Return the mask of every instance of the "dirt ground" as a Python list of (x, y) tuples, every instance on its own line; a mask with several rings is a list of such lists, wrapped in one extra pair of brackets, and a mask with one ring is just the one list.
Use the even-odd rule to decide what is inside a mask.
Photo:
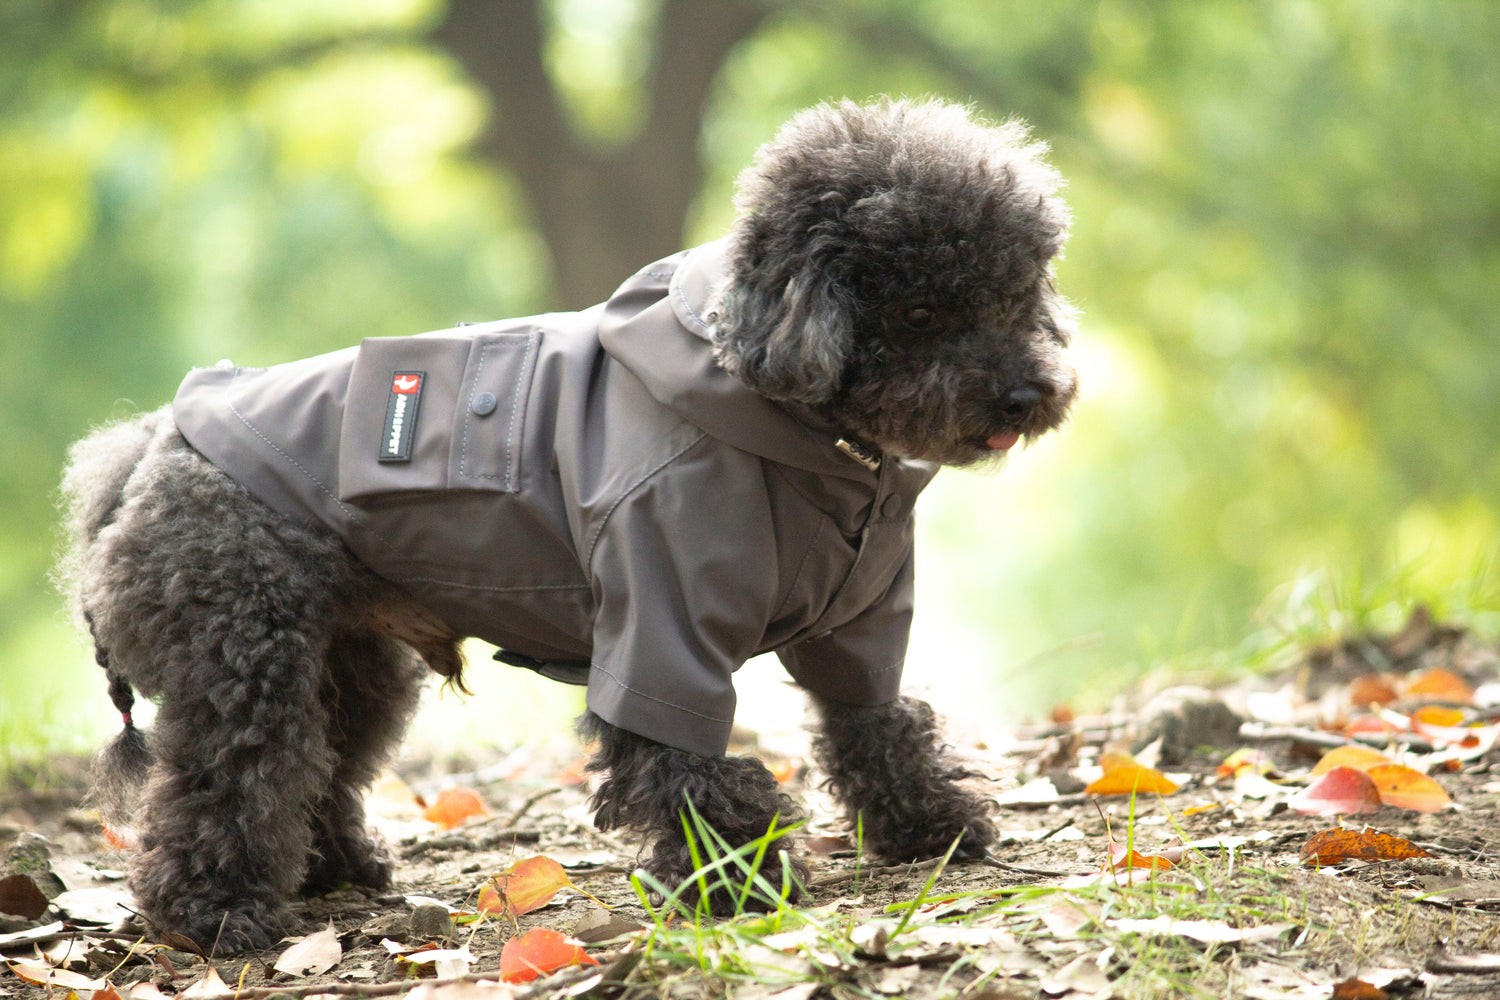
[[(686, 963), (607, 962), (630, 950), (627, 939), (595, 942), (651, 921), (628, 881), (637, 845), (592, 829), (578, 748), (563, 743), (487, 761), (411, 762), (372, 796), (370, 811), (398, 857), (397, 885), (382, 894), (350, 889), (295, 904), (287, 933), (306, 936), (332, 925), (343, 949), (335, 967), (315, 976), (273, 970), (278, 953), (213, 959), (219, 978), (244, 990), (312, 995), (324, 984), (346, 992), (412, 979), (414, 968), (392, 954), (430, 939), (468, 947), (473, 972), (498, 969), (503, 941), (534, 926), (572, 933), (606, 960), (604, 981), (568, 969), (517, 996), (909, 996), (914, 997), (1301, 996), (1500, 997), (1500, 751), (1491, 750), (1432, 772), (1454, 804), (1435, 813), (1386, 806), (1366, 815), (1318, 817), (1293, 810), (1290, 790), (1338, 737), (1328, 726), (1361, 715), (1346, 697), (1351, 681), (1374, 670), (1398, 681), (1438, 664), (1477, 687), (1500, 680), (1496, 649), (1421, 620), (1400, 636), (1322, 646), (1288, 672), (1209, 692), (1173, 692), (1127, 713), (1035, 727), (1003, 746), (961, 746), (984, 788), (998, 797), (996, 820), (1004, 835), (990, 862), (949, 866), (926, 897), (962, 897), (922, 909), (929, 946), (898, 954), (870, 948), (799, 988), (761, 986)], [(14, 774), (0, 799), (0, 848), (12, 873), (45, 836), (52, 884), (35, 879), (46, 894), (75, 890), (34, 919), (0, 912), (0, 955), (25, 963), (67, 941), (84, 942), (69, 964), (81, 977), (107, 976), (116, 988), (148, 980), (169, 996), (202, 981), (209, 963), (181, 948), (129, 949), (144, 929), (131, 922), (114, 934), (91, 922), (89, 906), (129, 900), (120, 877), (129, 855), (104, 843), (95, 815), (80, 806), (83, 764), (54, 760), (42, 774)], [(809, 814), (797, 841), (812, 867), (810, 903), (852, 928), (922, 894), (935, 866), (874, 867), (859, 858), (807, 764), (795, 756), (768, 760)], [(487, 876), (533, 854), (557, 860), (577, 887), (612, 908), (607, 915), (586, 895), (566, 890), (517, 921), (454, 925), (430, 903), (470, 910)], [(1424, 848), (1428, 857), (1308, 866), (1298, 856), (1311, 835), (1334, 826), (1396, 835)], [(1101, 798), (1083, 793), (1100, 748), (1134, 749), (1182, 786), (1168, 796)], [(1085, 885), (1124, 842), (1148, 855), (1181, 841), (1196, 845), (1180, 864), (1122, 896)], [(1237, 928), (1268, 927), (1274, 934), (1204, 941), (1120, 931), (1116, 917), (1164, 915)], [(488, 813), (447, 831), (421, 819), (411, 789), (429, 799), (451, 784), (477, 789)], [(1078, 885), (1070, 903), (1085, 917), (1070, 924), (1043, 895), (1031, 919), (995, 907), (1009, 899), (995, 889)], [(1220, 772), (1226, 752), (1262, 750), (1271, 769), (1262, 785)], [(0, 996), (40, 997), (50, 992), (0, 966)], [(1462, 708), (1467, 723), (1492, 722), (1481, 696)], [(1335, 985), (1355, 977), (1385, 992), (1336, 994)], [(1393, 739), (1411, 753), (1431, 748), (1414, 734)], [(1155, 902), (1170, 887), (1173, 909)]]

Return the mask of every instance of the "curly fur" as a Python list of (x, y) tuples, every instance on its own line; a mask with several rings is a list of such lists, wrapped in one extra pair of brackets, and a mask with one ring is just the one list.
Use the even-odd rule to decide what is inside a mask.
[[(460, 637), (402, 591), (359, 564), (338, 538), (275, 513), (186, 445), (165, 409), (99, 431), (74, 447), (63, 485), (71, 543), (59, 569), (127, 726), (101, 760), (96, 799), (109, 814), (138, 816), (143, 846), (132, 865), (132, 885), (143, 913), (158, 926), (222, 948), (265, 947), (277, 939), (286, 901), (345, 882), (381, 887), (391, 880), (391, 864), (365, 832), (360, 792), (391, 753), (416, 706), (423, 666), (462, 685)], [(721, 365), (768, 398), (811, 409), (850, 438), (892, 454), (967, 465), (1061, 423), (1077, 390), (1072, 371), (1061, 359), (1074, 319), (1053, 287), (1052, 266), (1069, 224), (1057, 177), (1018, 123), (990, 127), (951, 104), (881, 101), (818, 107), (795, 117), (741, 177), (728, 283), (715, 292), (711, 325)], [(893, 861), (941, 854), (958, 837), (961, 856), (979, 855), (995, 838), (981, 799), (957, 783), (965, 775), (940, 746), (931, 708), (903, 698), (881, 707), (819, 702), (818, 760), (872, 853)], [(649, 844), (644, 866), (669, 885), (687, 878), (693, 867), (680, 817), (687, 802), (730, 844), (747, 844), (794, 810), (764, 765), (751, 758), (704, 758), (652, 742), (589, 715), (581, 727), (600, 744), (588, 767), (605, 775), (593, 802), (599, 827), (636, 830)], [(138, 731), (130, 717), (135, 691), (160, 702), (151, 733)]]
[[(596, 825), (605, 830), (623, 828), (646, 836), (651, 851), (642, 866), (668, 887), (682, 883), (696, 869), (682, 820), (689, 800), (700, 818), (731, 845), (745, 844), (765, 835), (774, 821), (784, 826), (798, 818), (798, 809), (761, 761), (748, 757), (705, 757), (662, 745), (619, 728), (588, 711), (579, 722), (580, 735), (599, 744), (586, 769), (606, 774), (593, 799)], [(734, 912), (733, 900), (723, 891), (710, 894), (710, 908), (720, 915)], [(806, 865), (793, 858), (795, 879), (805, 881)], [(774, 885), (777, 880), (774, 868), (763, 872)], [(789, 886), (793, 897), (800, 895), (800, 886)], [(700, 847), (700, 858), (713, 856)]]
[(958, 840), (955, 858), (981, 857), (996, 837), (985, 800), (955, 782), (974, 775), (961, 767), (940, 744), (935, 714), (928, 703), (904, 696), (884, 706), (855, 706), (820, 699), (815, 702), (821, 723), (813, 744), (814, 757), (828, 776), (826, 784), (844, 806), (850, 825), (862, 828), (864, 848), (887, 862), (900, 863), (940, 856)]
[(970, 465), (992, 455), (987, 439), (1011, 430), (1031, 437), (1060, 424), (1077, 391), (1074, 373), (1060, 358), (1074, 327), (1073, 309), (1055, 292), (1050, 261), (1060, 252), (1070, 220), (1057, 192), (1062, 180), (1018, 121), (988, 128), (957, 105), (882, 101), (818, 106), (794, 117), (739, 179), (740, 216), (732, 231), (732, 279), (715, 298), (715, 346), (722, 365), (769, 398), (813, 405), (842, 427), (885, 452), (954, 465)]

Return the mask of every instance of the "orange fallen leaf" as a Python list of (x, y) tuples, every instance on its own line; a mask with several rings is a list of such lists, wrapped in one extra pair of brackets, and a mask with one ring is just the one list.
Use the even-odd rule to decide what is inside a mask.
[(501, 980), (510, 983), (528, 982), (563, 967), (581, 965), (599, 965), (598, 961), (586, 953), (580, 943), (557, 931), (545, 928), (535, 928), (509, 940), (503, 946), (500, 963)]
[(543, 906), (562, 888), (576, 888), (558, 862), (542, 854), (515, 862), (503, 871), (491, 877), (480, 890), (477, 907), (480, 912), (497, 913), (510, 920)]
[(1055, 724), (1060, 725), (1065, 725), (1070, 724), (1076, 720), (1076, 713), (1072, 707), (1066, 704), (1058, 704), (1053, 706), (1050, 712), (1051, 721)]
[(1170, 794), (1178, 790), (1177, 785), (1156, 769), (1143, 767), (1133, 762), (1107, 769), (1103, 775), (1085, 788), (1085, 794), (1102, 796), (1125, 795), (1136, 793), (1149, 793)]
[(1426, 698), (1462, 704), (1472, 704), (1474, 693), (1471, 687), (1454, 673), (1442, 668), (1433, 668), (1414, 675), (1408, 681), (1405, 691), (1406, 697), (1417, 698)]
[(488, 815), (483, 799), (471, 788), (459, 787), (446, 789), (439, 793), (436, 799), (423, 813), (424, 818), (446, 829), (450, 829), (459, 826), (471, 817)]
[(1300, 857), (1303, 864), (1330, 865), (1352, 858), (1367, 860), (1398, 860), (1416, 857), (1431, 857), (1429, 853), (1405, 839), (1372, 831), (1356, 831), (1332, 828), (1314, 835), (1303, 846)]
[[(1164, 870), (1173, 868), (1181, 859), (1183, 851), (1179, 849), (1163, 854), (1148, 855), (1129, 848), (1125, 845), (1112, 841), (1108, 845), (1109, 860), (1102, 870), (1107, 871), (1111, 870), (1146, 869)], [(1167, 855), (1176, 853), (1176, 859)]]
[(1325, 816), (1376, 812), (1381, 808), (1382, 800), (1375, 783), (1367, 773), (1353, 766), (1341, 765), (1326, 772), (1316, 781), (1293, 797), (1288, 804), (1292, 810), (1305, 815)]
[(133, 850), (138, 846), (139, 836), (133, 829), (126, 827), (117, 829), (101, 823), (101, 837), (107, 846), (115, 850)]
[(1418, 731), (1423, 727), (1459, 727), (1463, 724), (1466, 714), (1462, 709), (1450, 706), (1429, 704), (1421, 706), (1412, 713), (1411, 718), (1413, 728)]
[(1332, 1000), (1389, 1000), (1389, 994), (1384, 990), (1365, 981), (1352, 977), (1336, 984), (1333, 989)]
[(1451, 799), (1441, 785), (1428, 776), (1403, 765), (1387, 764), (1369, 768), (1368, 775), (1375, 783), (1383, 804), (1420, 812), (1439, 812), (1451, 804)]
[(1337, 767), (1345, 766), (1364, 771), (1371, 767), (1392, 762), (1388, 756), (1370, 748), (1359, 746), (1341, 746), (1327, 751), (1313, 769), (1310, 775), (1317, 777)]
[(1365, 707), (1372, 704), (1383, 705), (1395, 700), (1399, 695), (1391, 679), (1386, 675), (1371, 673), (1356, 678), (1349, 684), (1349, 703), (1357, 707)]

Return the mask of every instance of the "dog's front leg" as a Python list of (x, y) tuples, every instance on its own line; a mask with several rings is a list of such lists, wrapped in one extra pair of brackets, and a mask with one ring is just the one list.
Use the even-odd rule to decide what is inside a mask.
[[(764, 836), (776, 820), (783, 827), (794, 818), (795, 808), (764, 764), (752, 757), (706, 757), (664, 745), (614, 726), (588, 711), (580, 722), (581, 735), (599, 742), (587, 769), (607, 774), (593, 798), (596, 825), (603, 830), (623, 827), (646, 836), (650, 851), (642, 866), (670, 890), (686, 882), (697, 868), (684, 826), (690, 800), (698, 817), (734, 849)], [(745, 876), (737, 865), (724, 868), (729, 887), (713, 888), (714, 876), (710, 876), (709, 906), (716, 915), (734, 913)], [(784, 887), (778, 846), (767, 854), (760, 873), (774, 888)], [(789, 898), (799, 897), (808, 870), (802, 861), (789, 857), (794, 879)], [(699, 859), (704, 864), (723, 853), (717, 846), (698, 843)], [(745, 909), (765, 909), (771, 901), (747, 896), (742, 903)]]
[(882, 706), (861, 706), (814, 698), (821, 724), (813, 745), (814, 756), (828, 777), (828, 785), (845, 808), (850, 824), (861, 823), (864, 848), (883, 860), (898, 863), (940, 856), (958, 839), (955, 858), (981, 857), (996, 835), (988, 816), (988, 803), (956, 782), (969, 775), (941, 746), (933, 709), (925, 702), (904, 696)]

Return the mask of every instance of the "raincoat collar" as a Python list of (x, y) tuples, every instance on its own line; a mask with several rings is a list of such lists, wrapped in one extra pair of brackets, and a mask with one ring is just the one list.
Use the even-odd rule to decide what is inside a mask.
[(840, 448), (838, 430), (805, 407), (775, 403), (754, 392), (717, 364), (705, 315), (716, 284), (727, 279), (727, 241), (720, 240), (683, 252), (645, 269), (622, 285), (605, 305), (598, 336), (605, 350), (641, 381), (656, 400), (717, 439), (742, 450), (796, 468), (874, 485), (879, 471)]

